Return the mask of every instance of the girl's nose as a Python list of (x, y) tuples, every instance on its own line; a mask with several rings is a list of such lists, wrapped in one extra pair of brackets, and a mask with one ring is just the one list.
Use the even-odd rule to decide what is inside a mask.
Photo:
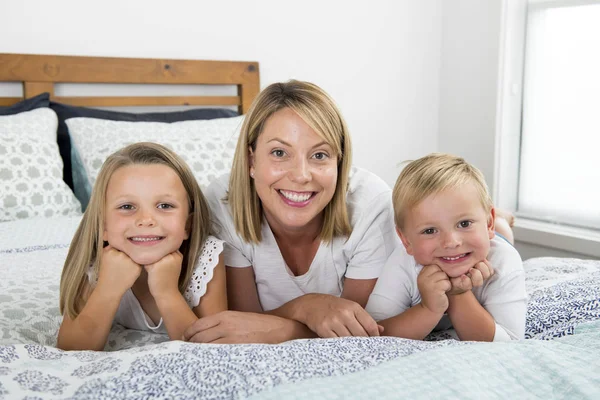
[(152, 213), (148, 212), (141, 212), (138, 217), (136, 221), (136, 225), (139, 226), (154, 226), (156, 222)]

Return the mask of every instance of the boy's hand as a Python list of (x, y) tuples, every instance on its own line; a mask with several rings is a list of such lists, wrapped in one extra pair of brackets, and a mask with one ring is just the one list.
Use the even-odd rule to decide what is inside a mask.
[(424, 267), (419, 274), (417, 280), (418, 289), (421, 295), (421, 304), (432, 312), (437, 313), (445, 313), (448, 307), (449, 301), (446, 292), (448, 292), (451, 288), (450, 278), (436, 265), (429, 265)]
[(137, 264), (126, 254), (109, 245), (102, 250), (100, 262), (100, 267), (97, 286), (101, 286), (121, 296), (133, 285), (140, 275), (143, 267)]
[(148, 275), (148, 285), (150, 292), (155, 299), (166, 294), (175, 293), (179, 293), (179, 279), (182, 267), (183, 255), (178, 251), (168, 254), (154, 264), (145, 265), (144, 267)]
[(465, 275), (450, 279), (451, 284), (451, 288), (447, 295), (452, 295), (461, 294), (474, 288), (482, 286), (485, 281), (494, 275), (494, 271), (487, 259), (486, 260), (479, 262)]

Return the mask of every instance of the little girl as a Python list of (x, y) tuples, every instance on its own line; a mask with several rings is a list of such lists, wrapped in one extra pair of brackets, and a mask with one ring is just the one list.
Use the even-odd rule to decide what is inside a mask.
[(223, 242), (209, 235), (210, 217), (207, 203), (192, 172), (182, 159), (164, 146), (152, 143), (135, 143), (111, 155), (104, 163), (94, 186), (89, 205), (72, 241), (61, 277), (60, 290), (60, 310), (64, 317), (58, 335), (57, 347), (67, 350), (102, 350), (106, 343), (113, 320), (128, 328), (167, 333), (172, 340), (180, 340), (185, 329), (198, 319), (227, 309), (224, 265), (220, 255), (223, 248)]

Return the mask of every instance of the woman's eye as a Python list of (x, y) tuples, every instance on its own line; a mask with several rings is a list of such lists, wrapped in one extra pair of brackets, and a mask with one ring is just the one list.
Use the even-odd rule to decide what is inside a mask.
[(472, 222), (470, 221), (461, 221), (459, 224), (460, 227), (463, 228), (469, 228), (467, 227), (471, 226)]
[(318, 152), (313, 155), (314, 158), (318, 160), (324, 160), (328, 158), (329, 157), (328, 154), (327, 154), (323, 152)]
[(275, 149), (277, 150), (274, 150), (270, 153), (272, 154), (279, 158), (284, 156), (285, 154), (285, 152), (284, 151), (280, 149)]

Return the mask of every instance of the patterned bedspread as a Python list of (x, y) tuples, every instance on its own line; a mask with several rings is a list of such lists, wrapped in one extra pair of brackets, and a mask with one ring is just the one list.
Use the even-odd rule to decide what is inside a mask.
[(62, 266), (77, 219), (65, 218), (31, 224), (21, 222), (0, 224), (0, 399), (27, 398), (169, 398), (235, 399), (240, 398), (397, 398), (401, 392), (410, 398), (450, 397), (471, 398), (544, 397), (565, 395), (570, 398), (599, 398), (600, 391), (600, 261), (551, 258), (532, 259), (525, 263), (529, 298), (526, 337), (531, 340), (508, 343), (478, 344), (444, 340), (444, 333), (432, 335), (429, 341), (414, 341), (389, 337), (297, 340), (278, 345), (201, 345), (168, 340), (165, 336), (113, 326), (105, 352), (64, 352), (55, 348), (56, 334), (61, 318), (58, 311), (58, 288)]

